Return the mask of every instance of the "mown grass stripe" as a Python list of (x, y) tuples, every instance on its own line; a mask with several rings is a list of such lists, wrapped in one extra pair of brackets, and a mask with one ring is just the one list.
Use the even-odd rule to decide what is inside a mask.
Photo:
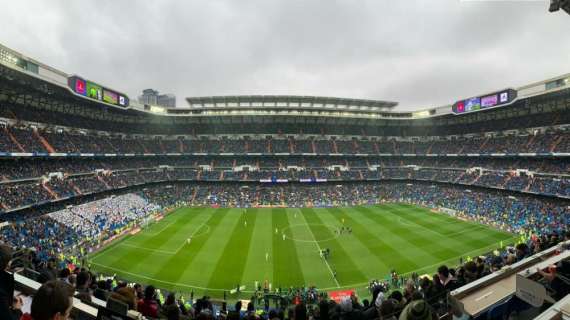
[[(350, 226), (353, 230), (351, 236), (355, 237), (364, 246), (368, 249), (369, 253), (376, 257), (376, 263), (370, 265), (375, 268), (374, 276), (377, 277), (381, 274), (384, 275), (388, 273), (391, 269), (390, 265), (408, 265), (413, 268), (418, 266), (410, 259), (401, 254), (383, 241), (382, 237), (378, 236), (367, 230), (359, 219), (357, 215), (353, 215), (351, 210), (350, 214), (344, 210), (339, 208), (329, 208), (330, 215), (336, 219), (341, 225), (344, 220), (346, 226)], [(386, 258), (387, 254), (390, 257), (389, 262)]]
[[(192, 222), (200, 217), (200, 213), (184, 211), (179, 211), (167, 217), (171, 219), (165, 220), (161, 220), (158, 224), (169, 224), (169, 225), (160, 232), (149, 238), (137, 237), (133, 239), (145, 239), (141, 241), (131, 241), (141, 247), (146, 247), (152, 249), (166, 250), (173, 251), (177, 246), (172, 245), (172, 239), (176, 239), (178, 234), (185, 232)], [(132, 250), (126, 250), (125, 253), (113, 260), (107, 262), (106, 264), (112, 267), (121, 268), (128, 266), (130, 270), (137, 270), (140, 268), (147, 268), (150, 262), (156, 259), (164, 259), (164, 255), (152, 253), (152, 251), (129, 248)], [(180, 241), (175, 245), (181, 245)], [(175, 221), (171, 225), (169, 223)]]
[[(424, 263), (428, 263), (442, 260), (442, 258), (432, 255), (430, 249), (437, 247), (437, 243), (426, 242), (424, 238), (416, 236), (416, 233), (422, 233), (415, 227), (410, 225), (406, 226), (392, 217), (383, 207), (358, 207), (354, 209), (356, 213), (362, 216), (365, 220), (374, 222), (378, 229), (378, 233), (387, 247), (393, 249), (388, 251), (391, 253), (400, 251), (400, 255), (417, 261), (410, 265), (395, 262), (391, 265), (395, 267), (399, 266), (411, 270), (420, 266)], [(399, 261), (404, 260), (400, 257)]]
[(240, 217), (238, 223), (236, 223), (232, 231), (229, 235), (229, 240), (223, 250), (224, 254), (218, 262), (211, 276), (207, 287), (214, 288), (226, 288), (230, 289), (242, 284), (241, 282), (251, 240), (257, 217), (254, 210), (247, 209)]
[[(402, 226), (411, 232), (410, 237), (419, 240), (419, 246), (425, 249), (431, 245), (429, 244), (435, 244), (443, 250), (432, 252), (436, 257), (443, 260), (450, 256), (455, 256), (460, 255), (462, 250), (458, 249), (454, 246), (447, 242), (447, 238), (439, 232), (430, 229), (420, 224), (416, 223), (415, 219), (403, 214), (399, 214), (397, 210), (386, 205), (386, 212), (394, 217), (403, 219), (410, 223), (410, 225), (402, 224)], [(417, 232), (421, 229), (425, 232)]]
[[(335, 239), (326, 242), (323, 246), (331, 250), (331, 256), (329, 259), (329, 263), (337, 275), (337, 279), (340, 284), (347, 283), (353, 283), (367, 280), (368, 279), (365, 275), (352, 260), (353, 257), (339, 244), (339, 240)], [(317, 239), (330, 239), (335, 237), (334, 233), (327, 228), (317, 228), (317, 225), (324, 224), (318, 214), (311, 208), (301, 209), (302, 215), (308, 224), (308, 227)]]
[(461, 244), (462, 249), (465, 248), (470, 248), (467, 250), (472, 250), (484, 246), (488, 244), (490, 239), (497, 241), (508, 237), (501, 233), (494, 230), (491, 230), (482, 225), (476, 225), (480, 230), (480, 232), (476, 233), (465, 232), (467, 227), (463, 225), (455, 227), (452, 232), (440, 231), (446, 228), (444, 223), (440, 225), (438, 217), (431, 215), (427, 215), (426, 210), (419, 209), (411, 210), (408, 208), (403, 209), (397, 206), (389, 205), (390, 208), (395, 208), (396, 211), (409, 218), (409, 220), (425, 228), (441, 234), (443, 238), (455, 240), (455, 243)]
[(274, 236), (272, 240), (273, 256), (273, 282), (275, 287), (280, 288), (278, 287), (300, 286), (305, 284), (305, 280), (303, 276), (301, 265), (297, 252), (297, 248), (295, 242), (290, 239), (283, 240), (282, 235), (283, 230), (289, 227), (290, 225), (286, 210), (281, 208), (272, 209), (272, 230), (278, 229), (278, 234)]
[(304, 218), (302, 213), (299, 209), (291, 208), (286, 210), (288, 219), (290, 226), (285, 232), (287, 236), (286, 240), (296, 247), (297, 257), (302, 263), (300, 267), (307, 286), (316, 285), (324, 287), (337, 287), (336, 281), (332, 277), (327, 265), (323, 261), (319, 254), (317, 245), (314, 241), (313, 235), (307, 226), (307, 222)]
[[(187, 269), (206, 242), (211, 234), (212, 233), (191, 240), (191, 244), (186, 248), (184, 248), (168, 259), (160, 261), (156, 261), (160, 266), (153, 276), (153, 278), (161, 279), (169, 282), (176, 283), (181, 279), (183, 272)], [(208, 225), (214, 230), (222, 219), (227, 215), (229, 209), (219, 209), (210, 214), (210, 215), (204, 224)]]
[[(273, 216), (270, 209), (263, 208), (250, 212), (256, 215), (255, 227), (253, 231), (252, 238), (250, 242), (250, 246), (247, 250), (247, 258), (241, 282), (249, 286), (254, 286), (257, 280), (260, 285), (266, 281), (273, 283), (273, 265), (274, 255), (272, 243), (275, 236), (272, 226)], [(266, 253), (269, 259), (266, 261)]]

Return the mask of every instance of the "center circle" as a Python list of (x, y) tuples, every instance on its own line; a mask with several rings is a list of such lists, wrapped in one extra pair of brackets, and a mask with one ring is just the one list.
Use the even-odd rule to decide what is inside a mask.
[(281, 229), (281, 234), (284, 234), (286, 239), (288, 239), (299, 242), (323, 242), (333, 240), (339, 237), (339, 233), (336, 231), (341, 227), (339, 225), (312, 223), (306, 224), (297, 224), (291, 225)]

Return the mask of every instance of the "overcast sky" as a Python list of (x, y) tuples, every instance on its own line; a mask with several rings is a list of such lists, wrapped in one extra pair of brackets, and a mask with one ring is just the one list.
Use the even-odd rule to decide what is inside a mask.
[(507, 87), (515, 87), (570, 72), (570, 16), (562, 12), (548, 13), (548, 1), (380, 0), (319, 0), (248, 0), (108, 1), (52, 0), (48, 1), (0, 0), (0, 43), (65, 72), (76, 74), (123, 92), (135, 99), (145, 87), (177, 95), (177, 105), (186, 105), (184, 98), (190, 96), (265, 94), (314, 95), (399, 101), (401, 111), (449, 104), (459, 99)]

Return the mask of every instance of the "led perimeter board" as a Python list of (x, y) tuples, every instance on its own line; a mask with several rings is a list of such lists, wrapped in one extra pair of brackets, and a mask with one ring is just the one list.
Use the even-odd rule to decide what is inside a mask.
[(72, 91), (79, 95), (84, 96), (90, 99), (106, 103), (120, 107), (128, 107), (129, 103), (129, 98), (125, 95), (114, 90), (109, 89), (99, 85), (93, 82), (83, 79), (77, 76), (73, 76), (68, 78), (68, 85)]
[(502, 91), (501, 91), (490, 94), (474, 97), (457, 101), (452, 107), (453, 114), (460, 114), (474, 112), (502, 106), (511, 103), (517, 96), (516, 90), (512, 89), (507, 89)]

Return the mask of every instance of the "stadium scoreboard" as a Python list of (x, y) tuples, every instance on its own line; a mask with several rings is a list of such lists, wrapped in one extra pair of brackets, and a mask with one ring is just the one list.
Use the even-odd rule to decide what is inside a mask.
[(74, 93), (88, 98), (94, 100), (120, 107), (128, 107), (129, 103), (129, 98), (125, 95), (116, 91), (107, 88), (90, 81), (84, 79), (77, 76), (73, 76), (68, 78), (68, 85)]
[(517, 92), (513, 89), (508, 89), (500, 91), (494, 93), (460, 100), (453, 104), (452, 108), (453, 114), (460, 114), (467, 113), (484, 110), (492, 108), (498, 107), (509, 104), (517, 97)]

